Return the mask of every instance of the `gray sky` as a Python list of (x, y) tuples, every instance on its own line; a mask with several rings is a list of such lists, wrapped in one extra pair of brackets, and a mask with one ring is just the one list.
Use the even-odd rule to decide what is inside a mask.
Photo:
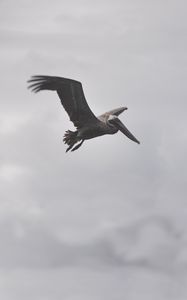
[[(182, 0), (160, 1), (136, 0), (98, 1), (84, 0), (59, 1), (7, 0), (0, 3), (1, 74), (0, 127), (0, 206), (0, 234), (1, 238), (0, 257), (0, 273), (3, 279), (0, 285), (0, 294), (5, 300), (23, 299), (30, 289), (37, 290), (36, 294), (29, 293), (29, 299), (59, 299), (62, 295), (68, 299), (120, 299), (126, 290), (126, 299), (168, 299), (186, 299), (187, 236), (186, 231), (187, 221), (186, 187), (187, 183), (186, 158), (187, 147), (186, 118), (186, 95), (187, 41), (186, 2)], [(74, 129), (54, 92), (43, 92), (35, 95), (28, 91), (26, 81), (34, 74), (54, 75), (73, 78), (81, 81), (89, 104), (96, 115), (120, 106), (126, 106), (130, 108), (120, 118), (141, 143), (140, 147), (119, 133), (113, 136), (106, 136), (88, 141), (76, 152), (66, 154), (62, 138), (66, 129)], [(60, 285), (59, 276), (67, 280), (67, 290)], [(54, 283), (49, 289), (44, 287), (52, 279)], [(20, 269), (20, 282), (15, 275)], [(87, 289), (82, 286), (87, 277)], [(101, 267), (110, 269), (105, 274)], [(109, 284), (111, 291), (104, 291)], [(25, 290), (20, 283), (25, 281)], [(30, 277), (31, 286), (26, 285)], [(113, 292), (118, 288), (119, 296)], [(77, 293), (78, 282), (81, 288)], [(137, 295), (133, 290), (137, 286)], [(75, 289), (71, 292), (71, 284)]]

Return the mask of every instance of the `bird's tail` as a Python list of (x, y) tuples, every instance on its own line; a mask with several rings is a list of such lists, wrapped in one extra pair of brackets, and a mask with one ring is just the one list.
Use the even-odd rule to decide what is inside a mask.
[(76, 141), (77, 143), (79, 139), (77, 139), (77, 131), (73, 132), (74, 131), (67, 130), (64, 135), (64, 136), (63, 140), (65, 144), (69, 145), (69, 146), (76, 143)]
[(79, 141), (81, 140), (77, 137), (77, 131), (73, 131), (75, 132), (68, 130), (67, 130), (64, 135), (63, 141), (65, 141), (63, 142), (69, 146), (66, 151), (66, 152), (70, 150), (74, 145), (75, 144)]

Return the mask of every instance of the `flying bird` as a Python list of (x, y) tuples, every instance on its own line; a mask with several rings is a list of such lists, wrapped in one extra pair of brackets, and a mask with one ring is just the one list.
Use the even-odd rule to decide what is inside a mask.
[(137, 143), (140, 144), (140, 143), (125, 126), (118, 117), (123, 111), (127, 110), (127, 107), (122, 107), (114, 109), (103, 114), (97, 117), (93, 113), (88, 104), (85, 97), (81, 82), (71, 79), (59, 77), (50, 76), (36, 75), (37, 76), (32, 76), (30, 80), (28, 80), (29, 86), (28, 86), (32, 91), (36, 93), (42, 90), (49, 90), (56, 91), (61, 101), (62, 106), (63, 106), (77, 130), (75, 131), (67, 130), (64, 135), (63, 142), (68, 145), (66, 152), (70, 150), (73, 151), (77, 150), (83, 143), (86, 140), (90, 139), (107, 134), (115, 134), (119, 130), (128, 137), (128, 138)]

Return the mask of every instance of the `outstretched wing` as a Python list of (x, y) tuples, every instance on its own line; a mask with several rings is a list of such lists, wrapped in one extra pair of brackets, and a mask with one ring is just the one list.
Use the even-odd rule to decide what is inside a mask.
[(32, 77), (28, 82), (31, 84), (28, 87), (34, 92), (38, 92), (42, 90), (52, 90), (56, 91), (59, 97), (64, 108), (68, 114), (71, 120), (77, 128), (79, 128), (88, 123), (98, 122), (98, 120), (89, 107), (85, 98), (83, 90), (82, 85), (79, 81), (74, 80), (60, 77), (48, 76), (37, 75)]

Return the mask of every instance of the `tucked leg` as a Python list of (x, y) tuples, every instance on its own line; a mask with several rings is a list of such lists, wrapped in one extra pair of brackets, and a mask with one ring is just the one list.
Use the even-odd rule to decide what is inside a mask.
[(83, 140), (78, 144), (71, 150), (72, 152), (76, 150), (83, 144), (84, 140)]
[(75, 144), (71, 144), (66, 150), (67, 153), (74, 145)]

